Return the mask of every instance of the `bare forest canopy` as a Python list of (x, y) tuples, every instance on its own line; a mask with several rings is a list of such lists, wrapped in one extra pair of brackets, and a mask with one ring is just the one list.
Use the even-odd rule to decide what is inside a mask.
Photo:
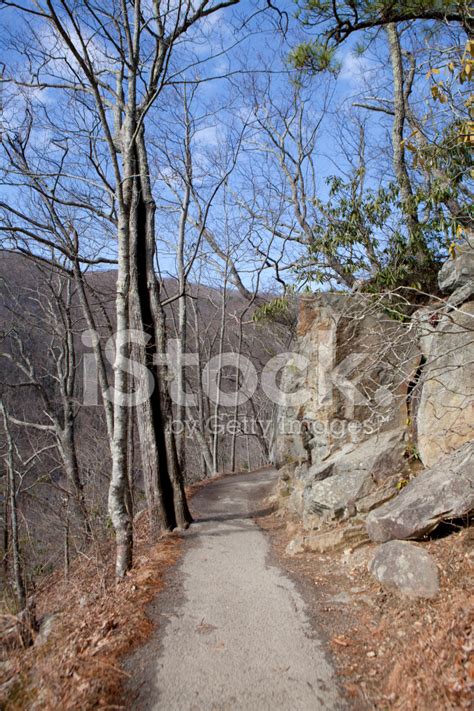
[[(392, 314), (402, 321), (414, 307), (436, 295), (439, 265), (472, 236), (473, 63), (472, 16), (465, 2), (332, 2), (304, 0), (300, 3), (246, 0), (104, 3), (41, 0), (1, 1), (0, 186), (1, 397), (0, 420), (3, 584), (21, 609), (38, 574), (61, 563), (68, 569), (71, 556), (109, 535), (116, 543), (116, 576), (123, 577), (132, 564), (134, 516), (146, 508), (152, 536), (191, 524), (184, 485), (220, 472), (256, 468), (270, 459), (274, 405), (262, 389), (262, 373), (270, 360), (291, 349), (298, 295), (316, 291), (364, 292), (389, 301)], [(248, 398), (238, 397), (254, 372), (257, 383)]]

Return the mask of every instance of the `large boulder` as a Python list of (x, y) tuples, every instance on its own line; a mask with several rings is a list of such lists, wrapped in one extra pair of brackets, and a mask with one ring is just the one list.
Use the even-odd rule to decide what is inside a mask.
[(412, 598), (435, 598), (439, 592), (439, 579), (437, 566), (433, 558), (425, 551), (415, 544), (399, 541), (390, 541), (378, 547), (373, 558), (369, 564), (369, 570), (381, 584), (384, 589), (402, 596)]
[(474, 283), (474, 251), (473, 244), (466, 240), (458, 249), (458, 255), (453, 259), (447, 260), (443, 265), (438, 275), (438, 283), (441, 290), (447, 292), (452, 292), (460, 287)]
[(474, 295), (474, 279), (472, 281), (457, 288), (455, 291), (451, 293), (447, 300), (447, 304), (451, 306), (458, 306), (467, 301), (471, 299)]
[(430, 469), (424, 471), (404, 488), (397, 497), (371, 512), (367, 518), (367, 530), (371, 540), (381, 543), (395, 539), (417, 539), (432, 531), (442, 521), (466, 516), (474, 510), (474, 443), (469, 443), (440, 461)]
[(457, 308), (444, 313), (434, 327), (428, 323), (422, 343), (425, 349), (426, 363), (423, 369), (421, 394), (417, 414), (417, 443), (421, 459), (426, 466), (431, 466), (448, 453), (474, 438), (474, 301), (470, 301)]
[(348, 443), (322, 464), (312, 466), (306, 471), (303, 498), (304, 505), (303, 520), (305, 528), (318, 528), (323, 521), (355, 515), (359, 500), (363, 500), (391, 475), (402, 467), (404, 451), (406, 447), (404, 430), (399, 428), (386, 432), (381, 432), (360, 443)]

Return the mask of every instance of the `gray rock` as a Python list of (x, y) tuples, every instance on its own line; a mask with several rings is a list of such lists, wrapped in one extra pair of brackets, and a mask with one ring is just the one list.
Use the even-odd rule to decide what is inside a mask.
[(333, 293), (328, 292), (303, 297), (300, 302), (297, 339), (291, 348), (309, 364), (305, 372), (298, 366), (298, 358), (291, 359), (282, 371), (281, 390), (290, 393), (303, 390), (307, 398), (296, 404), (281, 403), (276, 409), (272, 448), (272, 460), (278, 468), (286, 464), (295, 466), (305, 463), (316, 466), (328, 460), (347, 444), (353, 444), (369, 438), (374, 431), (389, 431), (405, 425), (407, 384), (416, 370), (420, 356), (413, 328), (390, 318), (376, 308), (370, 295)]
[(305, 551), (304, 544), (304, 539), (299, 537), (290, 541), (290, 542), (286, 547), (285, 551), (287, 555), (292, 556), (300, 554)]
[(386, 486), (380, 487), (370, 494), (360, 499), (356, 502), (356, 506), (357, 512), (362, 514), (367, 513), (387, 502), (395, 497), (398, 493), (396, 485), (399, 480), (398, 476), (391, 478)]
[(433, 341), (436, 336), (436, 329), (444, 307), (444, 303), (440, 302), (432, 305), (422, 307), (413, 313), (411, 321), (414, 327), (421, 353), (428, 360), (432, 347)]
[(347, 548), (353, 548), (370, 541), (364, 524), (356, 524), (309, 535), (303, 539), (304, 550), (319, 553), (323, 553), (329, 551), (341, 550)]
[(452, 306), (458, 306), (467, 301), (474, 295), (474, 280), (457, 288), (448, 298), (447, 303)]
[(326, 531), (302, 537), (296, 538), (290, 542), (286, 548), (286, 553), (293, 556), (305, 552), (324, 553), (328, 551), (332, 551), (341, 550), (347, 548), (354, 548), (369, 542), (365, 524), (361, 523), (356, 523), (351, 525), (330, 529)]
[(39, 624), (39, 630), (37, 635), (35, 639), (35, 645), (40, 646), (46, 643), (55, 629), (57, 625), (59, 617), (57, 613), (49, 613), (51, 614), (46, 614), (40, 619)]
[(303, 496), (304, 504), (304, 524), (307, 529), (319, 526), (322, 521), (350, 516), (356, 514), (356, 502), (372, 493), (377, 486), (402, 466), (405, 447), (403, 428), (391, 431), (378, 433), (362, 443), (346, 445), (329, 460), (322, 465), (308, 468), (307, 481)]
[(474, 510), (474, 443), (469, 443), (440, 461), (430, 469), (424, 471), (404, 488), (397, 497), (371, 512), (367, 518), (367, 531), (372, 541), (384, 542), (396, 539), (417, 539), (433, 530), (441, 521), (464, 516)]
[(447, 454), (473, 439), (474, 433), (474, 300), (464, 304), (459, 308), (443, 315), (430, 339), (431, 346), (423, 372), (422, 388), (416, 417), (418, 450), (425, 466), (431, 466)]
[(439, 578), (437, 566), (433, 558), (425, 551), (415, 544), (399, 541), (391, 541), (378, 547), (373, 558), (369, 564), (369, 570), (380, 583), (384, 589), (409, 598), (435, 598), (439, 592)]
[(466, 243), (460, 248), (459, 254), (453, 259), (447, 260), (443, 265), (438, 275), (438, 283), (441, 290), (447, 292), (451, 292), (460, 287), (468, 284), (472, 284), (474, 280), (474, 250), (470, 244)]

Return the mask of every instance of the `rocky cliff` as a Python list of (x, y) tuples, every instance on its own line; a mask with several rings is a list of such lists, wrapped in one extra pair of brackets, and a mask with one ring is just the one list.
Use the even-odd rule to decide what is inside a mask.
[(474, 244), (465, 243), (456, 258), (447, 261), (439, 273), (439, 285), (441, 290), (449, 294), (446, 299), (434, 302), (415, 314), (414, 321), (417, 325), (420, 347), (424, 364), (419, 406), (417, 414), (417, 443), (422, 461), (427, 466), (433, 465), (442, 457), (473, 438), (474, 418)]
[[(404, 322), (393, 318), (391, 308), (372, 295), (324, 293), (301, 298), (298, 333), (292, 357), (284, 370), (281, 388), (288, 394), (276, 414), (273, 459), (280, 471), (279, 502), (300, 518), (307, 532), (306, 547), (318, 550), (334, 521), (352, 520), (352, 529), (381, 542), (399, 538), (418, 538), (444, 519), (468, 515), (474, 508), (474, 245), (466, 243), (456, 256), (444, 265), (439, 275), (440, 297), (433, 298)], [(405, 528), (399, 522), (407, 518), (411, 521)]]
[(407, 402), (410, 384), (416, 373), (421, 358), (413, 329), (392, 319), (380, 309), (375, 299), (343, 294), (320, 294), (302, 299), (300, 308), (298, 337), (294, 355), (284, 371), (282, 389), (291, 394), (288, 405), (280, 408), (277, 415), (274, 460), (281, 469), (282, 482), (281, 493), (291, 507), (302, 515), (307, 528), (318, 527), (322, 521), (351, 515), (371, 508), (370, 494), (381, 484), (393, 485), (393, 476), (399, 473), (408, 444), (407, 421), (408, 417)]

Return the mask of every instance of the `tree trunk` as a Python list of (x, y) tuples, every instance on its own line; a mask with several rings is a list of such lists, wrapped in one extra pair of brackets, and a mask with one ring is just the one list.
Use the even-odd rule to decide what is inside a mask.
[(10, 431), (8, 419), (3, 403), (0, 400), (0, 409), (3, 417), (4, 427), (7, 443), (7, 453), (6, 458), (8, 485), (10, 500), (11, 545), (12, 549), (13, 581), (16, 597), (20, 611), (26, 608), (26, 592), (22, 575), (17, 512), (16, 483), (15, 479), (14, 458), (14, 451), (13, 440)]
[[(92, 346), (95, 358), (103, 404), (106, 418), (107, 432), (110, 442), (113, 437), (113, 404), (107, 396), (109, 386), (104, 356), (99, 339), (93, 337), (92, 342)], [(92, 332), (96, 332), (96, 325), (93, 313), (86, 293), (83, 274), (77, 258), (73, 265), (75, 282), (77, 287), (80, 302), (88, 328)]]
[[(185, 280), (183, 274), (184, 270), (179, 267), (180, 275), (178, 283), (181, 295), (178, 301), (178, 334), (177, 361), (176, 365), (177, 371), (177, 383), (178, 395), (180, 399), (184, 399), (185, 387), (185, 383), (183, 357), (186, 350), (187, 332), (187, 325), (186, 321), (187, 317), (186, 298), (185, 290), (186, 286)], [(184, 403), (180, 401), (177, 405), (177, 421), (179, 425), (179, 431), (176, 436), (178, 461), (179, 465), (181, 471), (185, 471), (186, 461), (185, 447), (186, 439), (186, 407)]]
[(234, 416), (233, 414), (234, 424), (232, 433), (231, 450), (231, 472), (235, 471), (236, 461), (237, 432), (237, 428), (235, 425), (238, 421), (239, 407), (238, 402), (239, 398), (240, 376), (240, 369), (242, 345), (243, 336), (242, 321), (243, 315), (240, 315), (239, 320), (239, 329), (238, 352), (237, 357), (236, 380), (235, 388), (234, 409)]
[[(197, 355), (198, 393), (198, 403), (197, 407), (198, 413), (198, 419), (197, 426), (193, 430), (196, 440), (201, 449), (203, 463), (210, 477), (216, 473), (213, 464), (213, 458), (207, 435), (208, 429), (206, 428), (202, 374), (203, 371), (201, 353), (200, 334), (200, 326), (199, 315), (192, 299), (191, 301), (194, 319), (195, 337), (195, 351)], [(192, 420), (192, 415), (188, 411), (188, 416)]]
[[(163, 488), (167, 476), (172, 484), (171, 492), (164, 502), (169, 516), (171, 517), (171, 506), (173, 506), (175, 523), (180, 528), (186, 528), (192, 520), (185, 496), (183, 474), (179, 467), (175, 438), (173, 432), (173, 412), (167, 385), (165, 367), (157, 365), (154, 372), (157, 385), (155, 398), (154, 417), (155, 431), (165, 445), (161, 450), (163, 462), (160, 471)], [(155, 244), (155, 216), (156, 206), (152, 193), (143, 131), (141, 131), (137, 140), (138, 170), (141, 188), (141, 196), (145, 214), (145, 246), (147, 285), (150, 325), (154, 331), (154, 353), (163, 354), (167, 353), (166, 319), (160, 299), (160, 291), (154, 268)]]
[(8, 579), (9, 559), (9, 500), (10, 496), (9, 491), (8, 477), (7, 477), (5, 486), (4, 507), (4, 518), (3, 541), (3, 568), (4, 584), (6, 585)]
[(389, 46), (393, 78), (393, 89), (394, 117), (392, 127), (392, 142), (394, 171), (400, 190), (402, 206), (410, 237), (410, 242), (414, 256), (426, 263), (428, 251), (424, 237), (421, 233), (416, 204), (412, 187), (406, 163), (404, 143), (404, 131), (407, 115), (404, 81), (404, 73), (400, 41), (396, 24), (387, 24), (386, 29)]
[(69, 503), (66, 499), (65, 506), (65, 513), (64, 536), (64, 573), (66, 579), (69, 575), (70, 565), (70, 533), (69, 510)]
[(64, 426), (59, 435), (59, 443), (60, 452), (67, 478), (69, 494), (73, 502), (76, 514), (81, 523), (87, 538), (91, 537), (91, 528), (86, 504), (84, 494), (84, 489), (80, 475), (75, 442), (73, 415), (69, 404), (65, 414), (66, 419)]
[[(180, 470), (173, 427), (173, 416), (172, 403), (166, 383), (166, 374), (163, 366), (159, 371), (158, 381), (162, 407), (162, 421), (164, 425), (167, 457), (169, 475), (173, 486), (175, 518), (177, 526), (181, 529), (187, 528), (193, 520), (187, 503), (185, 492), (183, 472)], [(167, 338), (165, 314), (158, 296), (156, 277), (152, 273), (155, 280), (155, 287), (152, 291), (154, 301), (153, 305), (155, 321), (157, 328), (157, 342), (158, 352), (167, 353)]]
[(213, 448), (213, 468), (215, 473), (217, 473), (219, 469), (219, 448), (218, 425), (218, 421), (220, 409), (220, 397), (222, 374), (222, 357), (224, 344), (225, 330), (225, 317), (227, 289), (227, 261), (223, 287), (221, 310), (221, 317), (219, 337), (218, 370), (216, 400), (214, 404), (214, 425)]
[(133, 521), (135, 509), (134, 475), (134, 456), (135, 452), (134, 447), (134, 408), (128, 408), (127, 439), (128, 439), (127, 450), (128, 461), (127, 466), (128, 482), (126, 503), (130, 518)]
[(123, 577), (132, 564), (133, 539), (131, 518), (126, 506), (127, 466), (127, 407), (122, 403), (121, 394), (125, 395), (127, 391), (126, 356), (122, 351), (128, 344), (129, 317), (128, 312), (128, 295), (130, 279), (129, 258), (129, 241), (128, 220), (121, 206), (119, 215), (118, 246), (119, 255), (116, 294), (116, 321), (117, 325), (116, 348), (114, 367), (114, 378), (115, 394), (113, 412), (114, 429), (111, 449), (112, 457), (112, 471), (109, 489), (108, 504), (109, 514), (116, 534), (116, 577)]
[(266, 440), (265, 433), (261, 424), (260, 420), (257, 415), (257, 411), (253, 400), (251, 397), (250, 401), (250, 405), (254, 416), (254, 420), (258, 431), (258, 436), (259, 442), (265, 458), (268, 463), (270, 453), (269, 451), (269, 447)]
[[(191, 131), (187, 99), (186, 87), (184, 87), (184, 96), (185, 139), (184, 146), (184, 192), (181, 203), (181, 211), (178, 232), (177, 262), (178, 276), (178, 291), (179, 295), (178, 306), (178, 331), (177, 336), (178, 340), (177, 361), (177, 381), (179, 398), (184, 400), (185, 382), (185, 376), (183, 360), (187, 344), (187, 300), (186, 293), (187, 279), (185, 259), (185, 250), (186, 228), (188, 218), (191, 194), (192, 170), (191, 140), (190, 129)], [(181, 472), (185, 471), (186, 463), (185, 459), (186, 431), (186, 406), (181, 400), (177, 405), (177, 421), (180, 427), (176, 439), (178, 463)]]
[[(155, 377), (153, 393), (136, 406), (138, 431), (140, 446), (140, 454), (150, 525), (151, 536), (155, 539), (160, 532), (171, 530), (175, 527), (174, 508), (171, 483), (167, 471), (166, 446), (164, 438), (156, 426), (157, 408), (160, 409), (159, 394)], [(142, 206), (138, 222), (131, 231), (131, 277), (130, 300), (130, 318), (132, 327), (150, 339), (146, 343), (133, 343), (132, 352), (134, 361), (146, 366), (154, 376), (156, 367), (153, 362), (156, 343), (153, 321), (150, 313), (146, 283), (146, 275), (143, 215)]]
[(211, 476), (215, 474), (213, 466), (213, 460), (211, 451), (210, 451), (208, 443), (202, 430), (203, 429), (198, 426), (193, 430), (196, 441), (200, 448), (200, 452), (202, 457), (203, 462), (206, 468), (209, 475)]

